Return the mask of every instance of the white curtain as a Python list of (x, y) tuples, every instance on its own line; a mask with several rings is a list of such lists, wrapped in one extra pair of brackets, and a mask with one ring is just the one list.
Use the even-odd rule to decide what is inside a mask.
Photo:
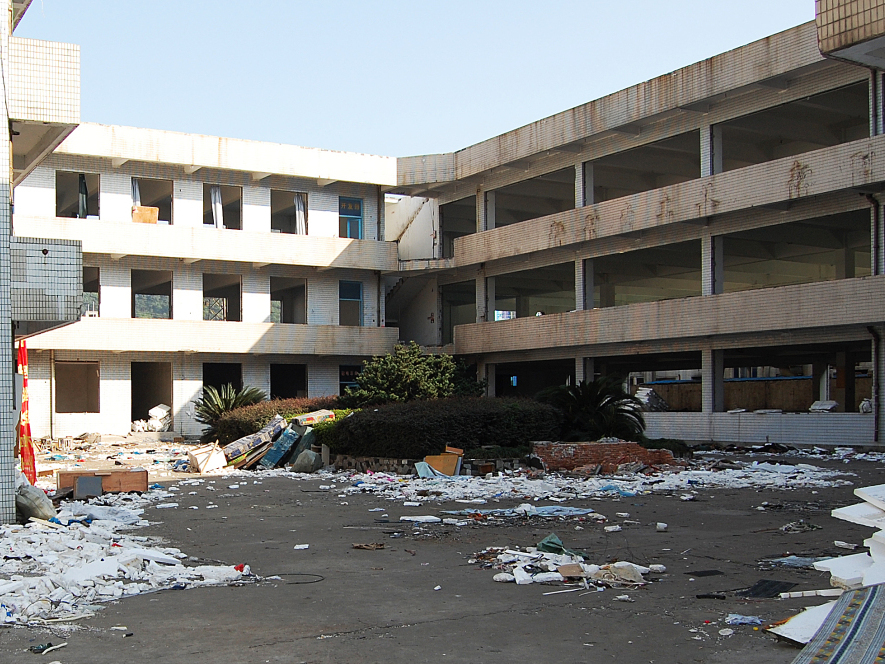
[(301, 193), (296, 193), (294, 197), (295, 213), (295, 234), (306, 235), (307, 233), (307, 194)]
[(134, 206), (141, 206), (140, 187), (137, 179), (132, 177), (131, 182), (132, 204)]
[(210, 196), (212, 215), (215, 228), (220, 229), (224, 228), (223, 215), (223, 210), (221, 190), (220, 186), (214, 185), (210, 187)]

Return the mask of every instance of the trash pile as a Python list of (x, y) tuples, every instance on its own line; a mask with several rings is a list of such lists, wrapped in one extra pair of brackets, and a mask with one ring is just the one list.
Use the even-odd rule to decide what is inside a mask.
[(171, 408), (168, 405), (160, 404), (148, 410), (149, 420), (136, 420), (132, 422), (131, 431), (136, 432), (166, 432), (171, 430), (172, 422)]
[(335, 418), (334, 411), (320, 410), (294, 417), (290, 423), (280, 415), (276, 415), (267, 425), (257, 432), (243, 437), (221, 448), (217, 443), (192, 450), (187, 466), (181, 464), (180, 469), (201, 474), (226, 467), (241, 470), (271, 470), (292, 461), (290, 471), (298, 473), (312, 473), (327, 465), (328, 459), (324, 460), (320, 452), (312, 448), (316, 447), (312, 425)]
[(46, 520), (32, 517), (28, 525), (0, 525), (0, 623), (27, 624), (69, 621), (92, 615), (105, 602), (123, 597), (170, 588), (179, 589), (244, 581), (250, 574), (246, 566), (184, 565), (187, 555), (175, 548), (152, 546), (152, 540), (127, 533), (131, 529), (149, 524), (142, 517), (145, 506), (165, 499), (175, 494), (155, 489), (140, 496), (118, 494), (105, 496), (99, 500), (66, 503), (56, 517)]
[[(633, 588), (643, 586), (650, 581), (644, 577), (650, 573), (661, 574), (666, 572), (664, 565), (641, 566), (625, 560), (601, 565), (587, 562), (588, 555), (578, 551), (566, 549), (557, 534), (550, 534), (534, 547), (527, 547), (524, 551), (519, 548), (489, 547), (475, 554), (468, 560), (468, 564), (479, 564), (480, 568), (499, 570), (492, 579), (497, 582), (514, 582), (518, 585), (526, 585), (534, 583), (553, 584), (569, 584), (571, 588), (554, 592), (571, 592), (581, 590), (597, 592), (606, 588)], [(626, 595), (624, 601), (632, 601)]]
[(592, 476), (584, 478), (550, 474), (536, 478), (531, 471), (506, 471), (484, 477), (461, 476), (425, 478), (406, 477), (385, 473), (330, 474), (329, 479), (338, 482), (348, 482), (351, 486), (342, 489), (341, 496), (356, 493), (370, 493), (390, 499), (411, 501), (422, 499), (435, 501), (464, 500), (522, 499), (531, 500), (546, 499), (558, 502), (576, 499), (611, 497), (629, 497), (650, 493), (673, 493), (692, 498), (698, 490), (727, 488), (734, 489), (748, 488), (787, 489), (849, 485), (847, 481), (836, 478), (845, 474), (805, 464), (733, 463), (723, 469), (685, 469), (662, 471), (655, 474), (627, 473), (611, 477)]

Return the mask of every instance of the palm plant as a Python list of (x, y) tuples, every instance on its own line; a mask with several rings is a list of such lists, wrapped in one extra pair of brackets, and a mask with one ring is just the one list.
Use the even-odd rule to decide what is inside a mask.
[(564, 385), (547, 388), (536, 396), (539, 401), (550, 404), (560, 409), (564, 413), (563, 441), (596, 440), (607, 437), (616, 437), (623, 440), (638, 440), (646, 427), (641, 410), (641, 402), (624, 390), (622, 378), (616, 376), (605, 376), (595, 381), (581, 382), (576, 385)]
[(201, 437), (201, 442), (209, 442), (217, 437), (216, 424), (222, 415), (232, 410), (257, 403), (266, 399), (268, 395), (262, 390), (255, 387), (246, 386), (240, 390), (235, 389), (232, 384), (228, 383), (217, 389), (211, 386), (204, 386), (202, 397), (193, 401), (195, 405), (195, 418), (198, 422), (208, 425)]

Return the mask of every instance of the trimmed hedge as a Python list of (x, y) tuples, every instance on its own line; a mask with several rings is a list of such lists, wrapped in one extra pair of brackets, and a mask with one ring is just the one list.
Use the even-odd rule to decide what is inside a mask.
[(562, 415), (556, 408), (527, 399), (479, 398), (451, 398), (391, 404), (360, 410), (330, 426), (317, 427), (318, 442), (328, 444), (333, 453), (357, 456), (372, 456), (394, 458), (417, 458), (440, 453), (449, 445), (467, 450), (487, 445), (506, 447), (523, 447), (533, 440), (556, 440), (562, 423)]
[(338, 396), (327, 397), (276, 399), (262, 402), (234, 410), (222, 415), (217, 422), (216, 427), (219, 443), (223, 446), (244, 436), (257, 432), (269, 422), (277, 413), (288, 420), (297, 415), (321, 409), (335, 409), (338, 404)]

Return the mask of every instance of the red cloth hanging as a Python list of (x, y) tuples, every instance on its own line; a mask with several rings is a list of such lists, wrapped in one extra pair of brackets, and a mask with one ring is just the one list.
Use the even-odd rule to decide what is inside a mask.
[(19, 447), (22, 471), (32, 485), (36, 483), (37, 478), (35, 452), (31, 434), (29, 418), (28, 377), (28, 362), (26, 344), (23, 339), (19, 344), (17, 360), (17, 372), (23, 376), (22, 402), (21, 413), (18, 430)]

